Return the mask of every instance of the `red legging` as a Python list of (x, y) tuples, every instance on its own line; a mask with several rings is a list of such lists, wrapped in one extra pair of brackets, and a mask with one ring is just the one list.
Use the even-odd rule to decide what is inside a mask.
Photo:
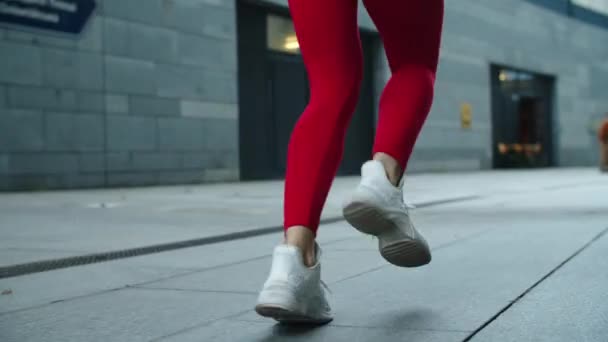
[[(316, 233), (322, 209), (342, 157), (346, 129), (357, 103), (362, 75), (362, 54), (357, 21), (357, 0), (289, 0), (289, 5), (307, 72), (311, 91), (310, 102), (294, 128), (288, 148), (287, 169), (285, 188), (285, 229), (298, 225), (307, 227)], [(443, 16), (443, 0), (364, 0), (365, 5), (382, 38), (392, 75), (381, 96), (379, 117), (373, 153), (382, 152), (396, 158), (404, 171), (418, 135), (431, 107), (434, 83), (438, 60)]]

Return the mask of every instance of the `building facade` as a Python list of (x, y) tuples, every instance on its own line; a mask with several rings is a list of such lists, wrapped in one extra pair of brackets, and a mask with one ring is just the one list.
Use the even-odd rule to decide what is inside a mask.
[[(250, 1), (232, 0), (96, 0), (96, 8), (80, 33), (59, 33), (52, 30), (4, 23), (0, 30), (0, 189), (9, 190), (122, 186), (270, 179), (282, 177), (289, 132), (308, 98), (307, 81), (285, 0)], [(417, 144), (409, 168), (410, 172), (490, 169), (495, 168), (597, 165), (598, 152), (595, 125), (608, 109), (608, 1), (576, 0), (464, 0), (447, 1), (441, 55), (433, 108)], [(371, 151), (378, 96), (390, 75), (379, 37), (361, 5), (359, 20), (366, 63), (361, 98), (348, 134), (341, 174), (354, 174)], [(7, 2), (25, 9), (31, 1), (0, 1), (0, 13)]]

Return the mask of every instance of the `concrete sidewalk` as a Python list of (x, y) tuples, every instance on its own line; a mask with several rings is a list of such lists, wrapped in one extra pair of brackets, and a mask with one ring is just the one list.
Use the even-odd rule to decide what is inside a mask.
[[(214, 237), (272, 227), (280, 227), (282, 222), (282, 181), (144, 188), (20, 193), (0, 193), (0, 267), (89, 254), (123, 250)], [(418, 205), (477, 197), (490, 198), (496, 195), (513, 194), (601, 182), (607, 179), (592, 169), (547, 169), (535, 171), (498, 171), (442, 174), (422, 174), (409, 176), (406, 183), (406, 200)], [(358, 181), (358, 177), (346, 177), (335, 180), (323, 214), (323, 219), (339, 219), (341, 215), (341, 203)]]
[[(277, 341), (378, 341), (481, 341), (542, 341), (561, 342), (582, 341), (605, 342), (608, 335), (608, 275), (608, 179), (590, 170), (544, 170), (538, 171), (415, 176), (410, 181), (410, 195), (419, 201), (428, 200), (431, 193), (452, 195), (475, 194), (480, 198), (426, 207), (412, 212), (413, 218), (433, 249), (433, 261), (427, 266), (414, 269), (397, 268), (387, 264), (379, 255), (376, 240), (360, 234), (343, 222), (322, 225), (318, 239), (324, 251), (322, 276), (332, 290), (331, 299), (336, 318), (330, 325), (318, 328), (282, 326), (256, 316), (253, 309), (257, 293), (268, 272), (272, 247), (281, 239), (278, 233), (14, 277), (0, 279), (0, 342), (49, 341), (198, 341), (260, 342)], [(8, 195), (13, 209), (54, 208), (49, 218), (63, 217), (70, 227), (93, 231), (89, 211), (107, 213), (128, 230), (128, 218), (153, 223), (164, 213), (158, 209), (180, 197), (182, 207), (194, 206), (193, 202), (213, 203), (212, 195), (205, 202), (203, 194), (213, 193), (219, 198), (230, 198), (231, 191), (252, 189), (269, 194), (273, 186), (280, 192), (280, 183), (205, 186), (186, 194), (179, 188), (43, 194)], [(120, 206), (103, 210), (86, 208), (85, 203), (116, 198), (124, 193), (128, 194)], [(337, 186), (349, 187), (353, 180), (338, 181)], [(28, 229), (25, 217), (16, 230)], [(35, 216), (43, 222), (45, 211), (39, 210)], [(199, 223), (198, 233), (204, 233), (207, 226)], [(131, 236), (125, 246), (138, 242)], [(3, 203), (3, 214), (11, 211)], [(115, 238), (117, 246), (126, 238)]]

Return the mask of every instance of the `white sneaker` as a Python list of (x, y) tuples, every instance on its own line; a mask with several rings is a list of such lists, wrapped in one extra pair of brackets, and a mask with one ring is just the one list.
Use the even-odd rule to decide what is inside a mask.
[(380, 254), (389, 262), (397, 266), (410, 267), (423, 266), (431, 261), (431, 254), (427, 242), (415, 228), (409, 217), (408, 208), (403, 199), (402, 183), (397, 187), (393, 186), (387, 178), (383, 164), (378, 161), (372, 160), (365, 163), (362, 167), (362, 177), (361, 182), (350, 199), (344, 204), (343, 213), (346, 220), (359, 231), (376, 236), (379, 241)]
[(297, 247), (283, 244), (275, 247), (270, 274), (261, 291), (258, 298), (258, 303), (255, 308), (256, 312), (262, 316), (273, 318), (279, 322), (290, 323), (300, 323), (323, 324), (328, 323), (333, 319), (323, 286), (325, 286), (321, 280), (320, 249), (316, 244), (316, 264), (310, 268), (304, 265), (302, 251)]

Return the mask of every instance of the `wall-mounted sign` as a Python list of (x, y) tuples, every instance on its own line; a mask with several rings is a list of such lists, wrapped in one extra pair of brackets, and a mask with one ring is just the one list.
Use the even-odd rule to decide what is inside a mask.
[(466, 129), (471, 129), (472, 125), (472, 106), (468, 103), (462, 103), (460, 107), (460, 112), (461, 128)]
[(85, 24), (91, 15), (95, 7), (95, 0), (0, 0), (0, 22), (63, 32), (70, 33), (80, 33)]

